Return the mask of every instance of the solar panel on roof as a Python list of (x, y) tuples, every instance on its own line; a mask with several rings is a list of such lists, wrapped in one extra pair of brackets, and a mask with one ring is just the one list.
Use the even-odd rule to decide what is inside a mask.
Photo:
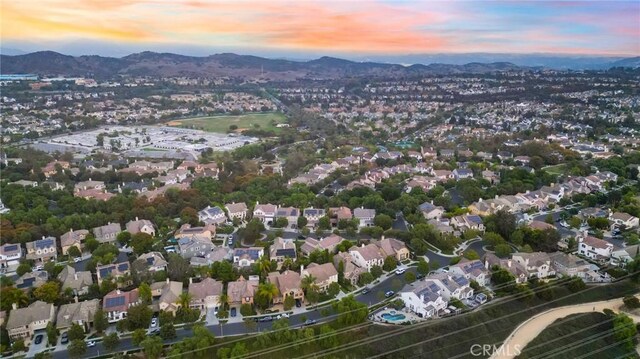
[(99, 271), (101, 277), (103, 278), (110, 275), (113, 269), (114, 268), (110, 266), (110, 267), (105, 268), (101, 268)]
[(31, 287), (35, 281), (35, 278), (25, 278), (23, 281), (22, 288), (29, 287)]
[(465, 285), (467, 282), (465, 278), (460, 276), (456, 277), (453, 277), (453, 279), (457, 284), (461, 285)]
[(125, 301), (125, 297), (123, 296), (118, 296), (120, 297), (108, 298), (106, 299), (105, 303), (105, 307), (109, 308), (112, 307), (120, 306), (124, 305)]
[(124, 271), (128, 270), (129, 266), (128, 263), (121, 263), (119, 264), (118, 265), (118, 271)]
[(18, 246), (19, 245), (7, 245), (6, 247), (5, 245), (5, 250), (8, 251), (13, 251), (17, 250)]
[(276, 251), (276, 255), (278, 256), (282, 256), (290, 258), (294, 258), (296, 255), (296, 253), (294, 249), (292, 248), (289, 248), (285, 249), (279, 249)]

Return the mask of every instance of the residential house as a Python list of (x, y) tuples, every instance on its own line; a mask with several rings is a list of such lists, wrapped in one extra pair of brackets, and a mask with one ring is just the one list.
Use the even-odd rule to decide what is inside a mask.
[(193, 257), (204, 257), (208, 255), (215, 247), (211, 240), (205, 237), (194, 236), (192, 237), (186, 237), (178, 239), (178, 252), (182, 257), (186, 259), (190, 259)]
[(425, 282), (431, 282), (437, 285), (441, 290), (441, 294), (446, 301), (449, 301), (453, 298), (460, 300), (465, 299), (469, 299), (473, 297), (474, 291), (470, 285), (470, 281), (465, 277), (466, 276), (448, 273), (436, 273), (425, 278)]
[(611, 214), (609, 219), (614, 223), (612, 224), (619, 226), (623, 226), (628, 229), (635, 228), (639, 226), (639, 218), (628, 214), (623, 212), (616, 212)]
[(71, 168), (70, 167), (70, 163), (66, 161), (56, 161), (58, 160), (50, 162), (42, 168), (42, 171), (44, 175), (48, 178), (58, 173), (58, 167), (59, 165), (62, 170)]
[(366, 270), (357, 266), (353, 263), (353, 259), (350, 253), (346, 252), (340, 252), (333, 256), (333, 262), (336, 269), (340, 269), (340, 264), (342, 261), (344, 279), (349, 282), (353, 285), (357, 285), (358, 280), (361, 274), (366, 272)]
[(624, 267), (635, 258), (640, 255), (640, 244), (633, 245), (627, 246), (624, 249), (613, 251), (610, 260), (610, 264), (615, 266)]
[(183, 288), (183, 282), (171, 281), (168, 277), (166, 281), (156, 282), (151, 285), (151, 290), (154, 303), (158, 305), (158, 311), (171, 312), (174, 316), (180, 307), (179, 299)]
[(194, 283), (192, 278), (190, 278), (189, 282), (188, 292), (191, 296), (190, 308), (199, 310), (203, 312), (213, 308), (216, 313), (218, 311), (221, 304), (220, 300), (223, 293), (223, 283), (210, 278), (205, 278), (201, 281), (197, 283)]
[[(96, 266), (96, 272), (99, 286), (101, 285), (103, 280), (110, 278), (116, 281), (119, 287), (123, 287), (127, 286), (130, 281), (131, 274), (130, 270), (130, 266), (129, 262), (125, 261), (125, 262), (102, 265)], [(118, 279), (122, 277), (124, 281)]]
[(70, 288), (73, 292), (75, 296), (80, 296), (88, 294), (89, 288), (93, 283), (92, 275), (90, 271), (77, 271), (74, 267), (67, 265), (58, 275), (58, 279), (62, 284), (62, 288), (63, 292), (66, 288)]
[(60, 331), (66, 331), (74, 324), (79, 324), (87, 333), (92, 328), (94, 321), (95, 314), (100, 308), (100, 299), (93, 299), (89, 300), (61, 305), (57, 311), (56, 328)]
[(215, 207), (208, 206), (198, 212), (199, 221), (203, 222), (206, 224), (210, 224), (219, 225), (225, 223), (227, 219), (224, 211), (219, 207), (215, 206)]
[(352, 257), (353, 263), (362, 268), (364, 268), (368, 271), (370, 271), (372, 267), (376, 265), (382, 267), (384, 263), (384, 260), (386, 257), (385, 253), (376, 245), (371, 243), (367, 245), (362, 244), (360, 247), (354, 246), (349, 249), (349, 252)]
[(26, 292), (31, 290), (42, 286), (48, 281), (49, 277), (48, 272), (44, 271), (37, 271), (28, 272), (24, 274), (15, 280), (15, 287)]
[(207, 253), (203, 256), (194, 256), (190, 258), (190, 266), (196, 267), (209, 266), (215, 262), (219, 262), (225, 260), (232, 260), (232, 250), (227, 247), (214, 247), (211, 251)]
[(435, 206), (432, 201), (430, 202), (426, 202), (420, 205), (419, 208), (420, 212), (423, 214), (424, 218), (428, 220), (431, 219), (437, 219), (441, 217), (444, 213), (445, 211), (444, 207), (440, 206)]
[(458, 180), (470, 178), (473, 178), (473, 171), (469, 169), (465, 169), (457, 168), (459, 169), (455, 169), (452, 173), (455, 179)]
[(476, 215), (461, 215), (463, 216), (458, 216), (451, 218), (451, 224), (460, 231), (473, 230), (484, 232), (485, 228), (482, 220), (480, 216)]
[(102, 181), (94, 181), (90, 179), (87, 181), (83, 181), (79, 182), (74, 185), (74, 193), (78, 193), (84, 191), (93, 190), (102, 191), (106, 189), (105, 183)]
[(227, 290), (228, 304), (232, 307), (238, 307), (243, 304), (253, 304), (255, 293), (259, 284), (258, 278), (252, 278), (248, 280), (241, 276), (237, 281), (229, 282)]
[(286, 218), (288, 222), (287, 229), (296, 229), (297, 225), (298, 217), (300, 217), (300, 213), (299, 209), (291, 207), (279, 207), (276, 212), (276, 218)]
[(76, 247), (82, 254), (82, 241), (84, 241), (86, 237), (89, 233), (89, 231), (84, 229), (74, 231), (72, 228), (71, 230), (65, 233), (60, 237), (61, 243), (62, 254), (67, 256), (68, 250), (72, 247)]
[(458, 263), (454, 265), (449, 265), (449, 272), (455, 274), (460, 275), (466, 277), (469, 281), (473, 281), (477, 282), (480, 286), (487, 286), (489, 283), (490, 275), (489, 271), (485, 267), (483, 262), (479, 260), (473, 260), (471, 261), (464, 259)]
[(202, 227), (193, 227), (189, 224), (183, 224), (174, 234), (174, 238), (178, 239), (191, 238), (198, 238), (207, 239), (210, 241), (215, 237), (216, 233), (216, 227), (213, 225), (206, 225)]
[(433, 176), (435, 177), (438, 182), (446, 182), (450, 180), (455, 178), (453, 172), (448, 170), (434, 170), (433, 172)]
[(16, 268), (20, 264), (20, 260), (23, 256), (23, 252), (21, 246), (18, 244), (13, 244), (7, 243), (0, 246), (0, 268)]
[(278, 289), (279, 295), (273, 298), (274, 304), (283, 303), (286, 297), (289, 296), (304, 302), (304, 292), (302, 288), (300, 274), (294, 271), (288, 270), (282, 273), (276, 272), (269, 273), (267, 281), (275, 285)]
[(329, 209), (329, 216), (332, 227), (337, 227), (340, 221), (350, 221), (353, 217), (351, 209), (343, 206), (344, 207), (337, 207)]
[(326, 215), (326, 213), (324, 209), (309, 208), (305, 208), (303, 211), (303, 215), (307, 220), (307, 227), (309, 227), (313, 228), (317, 226), (320, 219)]
[(93, 228), (93, 233), (96, 239), (101, 243), (111, 243), (116, 241), (118, 234), (122, 232), (122, 226), (118, 223), (107, 223), (109, 224), (99, 227)]
[(264, 255), (264, 247), (250, 247), (248, 248), (235, 248), (233, 251), (233, 263), (240, 267), (246, 267), (250, 266), (260, 260)]
[(103, 311), (106, 313), (109, 323), (114, 323), (126, 318), (128, 308), (142, 303), (140, 296), (137, 288), (125, 293), (119, 289), (114, 290), (103, 297)]
[(127, 231), (132, 235), (139, 233), (145, 233), (152, 236), (155, 236), (155, 227), (151, 221), (144, 219), (140, 220), (137, 216), (135, 220), (127, 222), (125, 226)]
[(538, 278), (540, 279), (555, 275), (555, 271), (551, 264), (551, 259), (548, 253), (542, 252), (538, 252), (526, 253), (520, 252), (518, 253), (513, 253), (511, 257), (513, 261), (520, 264), (526, 269), (529, 278)]
[(338, 283), (338, 274), (336, 269), (332, 263), (327, 263), (319, 265), (320, 264), (312, 263), (307, 267), (301, 266), (301, 277), (312, 276), (310, 277), (316, 278), (314, 282), (320, 291), (326, 291), (331, 283)]
[(526, 283), (529, 278), (529, 273), (525, 267), (521, 264), (510, 259), (502, 259), (498, 257), (492, 253), (487, 253), (484, 258), (485, 268), (490, 269), (495, 266), (501, 267), (511, 273), (515, 277), (515, 282), (519, 284)]
[(35, 265), (40, 265), (51, 260), (56, 260), (57, 256), (57, 251), (56, 238), (52, 237), (43, 237), (43, 239), (30, 242), (26, 242), (26, 260), (32, 260), (37, 264)]
[(296, 252), (296, 245), (292, 239), (284, 239), (280, 237), (276, 237), (273, 244), (270, 247), (269, 254), (270, 252), (270, 260), (276, 261), (277, 265), (277, 269), (280, 269), (284, 260), (288, 258), (295, 262), (297, 257)]
[(561, 252), (555, 252), (550, 254), (552, 265), (555, 270), (558, 277), (578, 277), (587, 282), (601, 282), (608, 281), (608, 279), (600, 273), (598, 266), (572, 254), (568, 254)]
[(588, 258), (601, 261), (608, 261), (613, 251), (613, 244), (598, 238), (591, 236), (586, 235), (578, 236), (578, 254), (582, 255)]
[(276, 217), (276, 213), (278, 208), (276, 205), (270, 204), (262, 204), (256, 203), (253, 213), (253, 218), (259, 219), (265, 226), (269, 226), (273, 225)]
[(237, 217), (240, 221), (244, 221), (247, 217), (248, 211), (247, 205), (243, 202), (239, 202), (241, 203), (236, 203), (226, 204), (225, 207), (226, 208), (229, 220), (233, 221)]
[(353, 217), (359, 221), (359, 228), (368, 227), (375, 225), (373, 221), (376, 214), (375, 209), (356, 208), (353, 212)]
[(410, 311), (423, 318), (429, 318), (437, 316), (439, 312), (443, 311), (447, 308), (448, 303), (444, 298), (442, 294), (442, 290), (437, 284), (432, 281), (419, 281), (412, 284), (407, 284), (399, 293), (399, 297)]
[(161, 271), (166, 271), (168, 263), (160, 252), (149, 252), (141, 255), (135, 260), (133, 261), (132, 266), (138, 270), (142, 270), (153, 273)]
[(394, 238), (385, 238), (384, 236), (378, 241), (374, 242), (382, 251), (384, 253), (385, 257), (392, 256), (398, 261), (402, 261), (406, 260), (410, 258), (410, 252), (404, 242), (401, 241)]
[(6, 326), (9, 338), (13, 341), (22, 339), (28, 344), (33, 336), (35, 331), (45, 329), (49, 323), (54, 321), (56, 308), (53, 304), (42, 302), (44, 301), (36, 301), (25, 308), (19, 308), (13, 303), (13, 309), (10, 313)]
[(488, 170), (484, 170), (481, 174), (483, 179), (487, 180), (491, 185), (494, 185), (499, 183), (500, 182), (500, 178), (499, 175), (498, 175), (492, 171)]
[(345, 238), (335, 234), (329, 236), (318, 240), (310, 237), (306, 238), (305, 243), (301, 247), (302, 253), (308, 256), (315, 250), (319, 250), (321, 251), (326, 250), (330, 253), (334, 253), (338, 244), (342, 242)]

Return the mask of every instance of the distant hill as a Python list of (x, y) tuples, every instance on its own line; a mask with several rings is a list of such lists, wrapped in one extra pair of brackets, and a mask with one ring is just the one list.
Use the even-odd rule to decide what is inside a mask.
[(612, 67), (627, 67), (636, 68), (640, 67), (640, 56), (636, 57), (628, 58), (616, 61), (611, 64)]
[(229, 77), (243, 79), (257, 79), (285, 81), (299, 79), (332, 79), (346, 77), (371, 76), (375, 77), (390, 76), (408, 76), (426, 74), (483, 73), (512, 70), (527, 70), (508, 63), (473, 63), (462, 65), (435, 64), (406, 66), (395, 64), (368, 62), (357, 62), (330, 57), (326, 57), (304, 62), (225, 53), (202, 57), (187, 56), (169, 53), (144, 52), (132, 54), (121, 58), (94, 56), (70, 56), (50, 51), (42, 51), (17, 56), (0, 55), (0, 72), (4, 74), (21, 73), (33, 73), (48, 76), (52, 75), (109, 77), (116, 75), (213, 77)]
[[(324, 57), (308, 61), (296, 61), (280, 59), (272, 59), (255, 56), (225, 53), (202, 57), (188, 56), (170, 53), (144, 52), (136, 53), (120, 58), (97, 56), (70, 56), (51, 51), (43, 51), (20, 55), (0, 55), (0, 73), (6, 74), (21, 73), (32, 73), (48, 76), (54, 75), (71, 76), (92, 76), (104, 78), (116, 75), (210, 77), (226, 77), (249, 80), (261, 80), (286, 81), (300, 79), (333, 79), (347, 77), (382, 77), (389, 76), (400, 77), (430, 74), (485, 73), (508, 71), (528, 71), (531, 67), (515, 65), (511, 62), (474, 62), (463, 64), (432, 63), (427, 65), (419, 64), (408, 66), (390, 63), (363, 61), (359, 62), (330, 57)], [(639, 58), (617, 59), (605, 65), (597, 65), (606, 68), (614, 66), (638, 67)]]

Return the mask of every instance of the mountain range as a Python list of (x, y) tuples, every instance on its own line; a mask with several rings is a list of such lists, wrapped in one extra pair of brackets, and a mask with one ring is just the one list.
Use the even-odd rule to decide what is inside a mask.
[[(149, 76), (222, 77), (284, 81), (300, 79), (330, 79), (365, 76), (380, 77), (390, 76), (399, 77), (430, 74), (483, 73), (502, 71), (521, 70), (525, 71), (533, 68), (518, 66), (508, 62), (494, 62), (486, 63), (474, 62), (463, 64), (445, 64), (439, 63), (406, 65), (376, 62), (358, 62), (331, 57), (323, 57), (308, 61), (296, 61), (226, 53), (202, 57), (188, 56), (169, 53), (144, 52), (132, 54), (121, 58), (97, 56), (70, 56), (51, 51), (42, 51), (19, 55), (0, 55), (0, 74), (31, 73), (46, 76), (91, 76), (101, 78), (108, 78), (117, 75)], [(637, 67), (640, 62), (640, 57), (614, 60), (606, 67), (619, 66)]]

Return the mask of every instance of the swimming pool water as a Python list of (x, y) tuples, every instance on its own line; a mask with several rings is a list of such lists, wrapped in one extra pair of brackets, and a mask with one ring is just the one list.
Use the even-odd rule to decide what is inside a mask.
[(381, 315), (382, 318), (386, 320), (393, 321), (403, 320), (407, 318), (406, 317), (404, 314), (395, 314), (385, 313)]

